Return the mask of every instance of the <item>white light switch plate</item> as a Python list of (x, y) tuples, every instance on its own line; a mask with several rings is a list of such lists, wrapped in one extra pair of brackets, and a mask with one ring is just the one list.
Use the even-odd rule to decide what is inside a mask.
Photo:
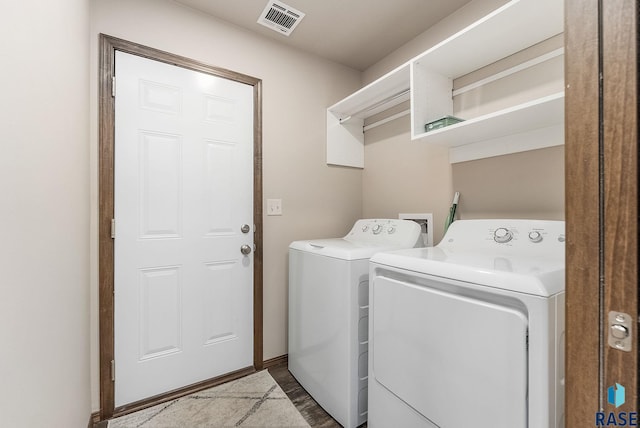
[(282, 200), (280, 199), (267, 199), (267, 215), (271, 216), (282, 215)]

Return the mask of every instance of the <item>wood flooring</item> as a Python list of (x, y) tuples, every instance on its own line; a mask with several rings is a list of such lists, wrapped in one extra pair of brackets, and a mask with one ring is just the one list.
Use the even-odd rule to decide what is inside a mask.
[(341, 425), (330, 416), (302, 387), (288, 370), (286, 361), (269, 368), (268, 371), (274, 379), (293, 403), (311, 427), (326, 428), (341, 428)]
[[(329, 415), (307, 392), (296, 380), (287, 368), (286, 360), (267, 369), (273, 378), (279, 385), (312, 428), (341, 428), (342, 426)], [(367, 424), (365, 423), (357, 428), (366, 428)]]

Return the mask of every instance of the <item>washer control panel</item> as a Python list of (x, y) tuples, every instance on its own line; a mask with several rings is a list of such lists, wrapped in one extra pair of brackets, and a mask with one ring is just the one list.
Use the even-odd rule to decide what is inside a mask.
[(387, 243), (414, 242), (421, 240), (421, 228), (417, 223), (410, 220), (390, 219), (362, 219), (357, 221), (349, 233), (345, 237), (347, 240), (355, 242), (359, 241), (368, 243), (377, 242), (381, 244)]

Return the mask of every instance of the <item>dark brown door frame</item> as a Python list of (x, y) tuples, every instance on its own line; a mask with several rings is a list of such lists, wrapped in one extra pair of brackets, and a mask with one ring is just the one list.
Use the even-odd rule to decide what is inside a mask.
[[(100, 419), (104, 420), (202, 389), (209, 387), (263, 368), (263, 238), (262, 215), (262, 119), (261, 80), (253, 77), (212, 66), (183, 57), (113, 37), (100, 34), (99, 107), (99, 266), (100, 402)], [(115, 103), (112, 93), (112, 83), (115, 72), (115, 51), (124, 52), (254, 86), (254, 221), (256, 228), (254, 239), (255, 246), (254, 259), (254, 349), (253, 366), (241, 370), (126, 406), (115, 409), (114, 384), (111, 373), (114, 356), (114, 278), (113, 274), (114, 262), (114, 244), (111, 235), (111, 220), (114, 214), (114, 125)]]
[[(566, 370), (566, 428), (580, 428), (596, 425), (596, 412), (633, 412), (638, 410), (638, 212), (638, 8), (636, 0), (565, 0), (565, 9), (566, 157), (565, 171), (566, 181), (567, 269)], [(632, 353), (611, 348), (607, 342), (609, 329), (608, 318), (609, 311), (625, 312), (633, 318)], [(627, 402), (618, 408), (607, 403), (607, 388), (617, 383), (625, 385)]]

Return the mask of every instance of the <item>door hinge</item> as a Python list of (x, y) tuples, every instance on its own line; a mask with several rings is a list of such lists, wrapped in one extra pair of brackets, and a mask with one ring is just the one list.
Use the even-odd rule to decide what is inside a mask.
[(115, 237), (115, 219), (111, 219), (110, 234), (112, 239), (116, 238)]
[(111, 381), (114, 382), (115, 380), (115, 361), (113, 360), (112, 359), (110, 363), (111, 377)]
[(115, 97), (115, 93), (116, 77), (114, 76), (112, 76), (112, 84), (111, 93), (112, 97)]

